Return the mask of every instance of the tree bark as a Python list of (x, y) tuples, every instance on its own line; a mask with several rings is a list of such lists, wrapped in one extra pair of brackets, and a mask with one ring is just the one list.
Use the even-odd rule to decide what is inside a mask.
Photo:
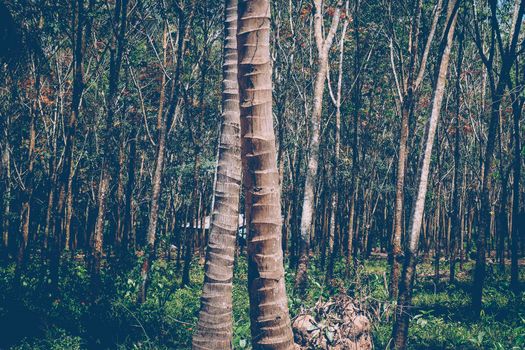
[[(335, 99), (332, 97), (336, 110), (335, 135), (333, 162), (332, 186), (331, 207), (330, 224), (329, 228), (330, 232), (330, 240), (331, 242), (338, 238), (339, 245), (341, 240), (339, 236), (336, 237), (336, 222), (338, 218), (339, 198), (339, 192), (340, 182), (338, 170), (340, 158), (341, 121), (341, 95), (343, 79), (344, 47), (346, 32), (348, 25), (348, 17), (345, 17), (339, 45), (339, 60), (338, 71), (337, 90)], [(329, 249), (331, 253), (326, 276), (328, 282), (332, 279), (333, 271), (338, 252), (335, 250), (333, 244)], [(347, 3), (346, 9), (348, 13), (348, 1)]]
[[(510, 70), (514, 62), (516, 51), (517, 42), (522, 22), (522, 19), (525, 8), (525, 1), (521, 0), (516, 0), (514, 6), (513, 21), (509, 35), (509, 41), (506, 48), (500, 48), (504, 51), (501, 52), (502, 60), (498, 82), (494, 88), (494, 79), (492, 69), (492, 64), (485, 63), (491, 77), (491, 114), (484, 156), (482, 180), (480, 191), (481, 203), (479, 232), (476, 238), (476, 246), (477, 250), (471, 297), (472, 301), (472, 308), (475, 314), (479, 316), (482, 306), (482, 294), (485, 278), (487, 238), (490, 237), (491, 227), (491, 206), (490, 195), (492, 187), (492, 180), (491, 182), (493, 157), (495, 146), (495, 138), (499, 128), (500, 108)], [(495, 1), (491, 1), (492, 19), (493, 25), (497, 25), (496, 12), (496, 5)]]
[(301, 220), (300, 237), (300, 245), (299, 249), (300, 253), (295, 282), (295, 287), (298, 292), (302, 293), (306, 290), (307, 284), (307, 275), (309, 256), (312, 222), (314, 211), (314, 191), (318, 168), (318, 164), (320, 140), (320, 124), (321, 120), (324, 90), (328, 66), (328, 55), (339, 23), (340, 15), (340, 9), (338, 5), (334, 13), (328, 34), (325, 39), (322, 28), (323, 16), (322, 0), (315, 0), (314, 28), (314, 32), (318, 54), (318, 68), (315, 80), (313, 98), (313, 105), (310, 124), (311, 126), (308, 163), (306, 174)]
[(223, 350), (232, 349), (232, 302), (233, 270), (238, 222), (241, 175), (239, 90), (237, 78), (238, 69), (237, 40), (237, 0), (226, 0), (225, 9), (223, 81), (222, 92), (222, 118), (216, 170), (213, 202), (210, 227), (205, 266), (205, 276), (201, 299), (201, 304), (197, 329), (193, 337), (192, 349), (212, 349)]
[(275, 138), (272, 115), (272, 82), (271, 71), (272, 67), (269, 44), (270, 34), (270, 2), (266, 0), (244, 0), (239, 3), (238, 14), (239, 80), (243, 177), (248, 235), (248, 287), (250, 299), (250, 309), (252, 344), (253, 350), (272, 349), (294, 349), (294, 344), (289, 315), (285, 288), (281, 228), (281, 196), (276, 158)]
[[(512, 94), (513, 126), (513, 141), (514, 145), (513, 149), (514, 155), (513, 163), (512, 214), (511, 218), (512, 222), (511, 239), (511, 278), (510, 287), (512, 291), (518, 294), (520, 290), (519, 272), (518, 263), (518, 256), (519, 234), (520, 226), (519, 221), (520, 203), (521, 155), (520, 122), (524, 101), (517, 92)], [(516, 63), (516, 84), (518, 84), (519, 78), (519, 67)], [(518, 92), (523, 92), (523, 84)], [(525, 71), (521, 73), (525, 75)]]
[(459, 203), (460, 167), (460, 125), (459, 121), (460, 117), (461, 89), (461, 79), (463, 55), (463, 31), (460, 31), (458, 38), (458, 53), (456, 73), (457, 74), (455, 88), (455, 99), (454, 150), (454, 169), (452, 201), (452, 212), (450, 238), (449, 276), (450, 283), (455, 283), (455, 268), (457, 257), (458, 246), (457, 241), (461, 233), (460, 207)]
[(433, 145), (444, 95), (451, 49), (457, 20), (457, 14), (460, 0), (450, 0), (448, 6), (444, 47), (441, 55), (436, 85), (434, 91), (431, 114), (428, 126), (425, 147), (420, 172), (420, 176), (417, 196), (411, 218), (409, 240), (408, 247), (406, 251), (402, 274), (399, 287), (399, 293), (395, 313), (395, 319), (392, 334), (394, 349), (405, 349), (408, 335), (409, 319), (409, 308), (411, 303), (418, 247), (428, 185), (428, 181)]
[[(423, 80), (430, 48), (434, 37), (438, 22), (442, 9), (443, 0), (438, 0), (434, 12), (433, 20), (420, 63), (419, 68), (417, 68), (416, 61), (419, 42), (419, 37), (422, 8), (422, 0), (414, 0), (414, 14), (412, 20), (410, 34), (409, 49), (410, 55), (407, 78), (398, 89), (400, 94), (401, 112), (401, 128), (399, 144), (399, 152), (397, 168), (396, 185), (396, 191), (394, 211), (394, 230), (392, 238), (392, 243), (390, 260), (391, 266), (389, 293), (393, 299), (397, 298), (399, 281), (399, 265), (402, 253), (401, 242), (404, 226), (404, 195), (408, 150), (409, 124), (410, 118), (416, 102), (415, 97), (420, 87)], [(391, 42), (391, 50), (393, 50), (393, 45)], [(403, 95), (401, 95), (401, 87), (403, 91)], [(393, 67), (395, 74), (395, 67)]]

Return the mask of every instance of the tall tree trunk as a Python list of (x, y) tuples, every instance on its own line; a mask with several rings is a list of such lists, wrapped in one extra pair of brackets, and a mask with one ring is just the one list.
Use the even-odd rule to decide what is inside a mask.
[[(337, 90), (335, 99), (331, 96), (336, 108), (335, 136), (333, 162), (332, 186), (331, 207), (330, 224), (329, 228), (330, 232), (330, 237), (336, 237), (336, 222), (338, 218), (340, 177), (338, 172), (340, 152), (341, 120), (341, 96), (343, 77), (344, 47), (346, 32), (348, 25), (347, 17), (345, 17), (339, 45), (339, 62), (338, 71)], [(328, 282), (332, 279), (333, 271), (338, 252), (331, 247), (329, 247), (331, 252), (326, 277)], [(339, 236), (337, 237), (339, 245), (341, 240)], [(346, 11), (348, 12), (348, 3), (347, 1)]]
[(2, 189), (2, 220), (1, 224), (2, 228), (2, 242), (3, 258), (8, 259), (9, 255), (9, 232), (10, 222), (9, 218), (10, 214), (11, 190), (10, 180), (11, 174), (9, 146), (9, 140), (7, 131), (9, 124), (8, 120), (5, 124), (5, 140), (4, 149), (1, 154), (2, 162), (1, 175), (3, 184)]
[(253, 350), (272, 349), (294, 349), (294, 344), (289, 315), (285, 288), (281, 228), (281, 195), (276, 158), (275, 138), (272, 115), (272, 82), (271, 71), (272, 67), (269, 42), (270, 34), (270, 2), (266, 0), (244, 0), (239, 3), (238, 15), (239, 80), (243, 176), (248, 237), (248, 287), (250, 299), (250, 309), (252, 344)]
[[(55, 209), (54, 222), (53, 226), (54, 230), (52, 241), (50, 271), (51, 269), (51, 288), (54, 293), (58, 288), (58, 284), (62, 235), (66, 219), (65, 207), (69, 181), (73, 174), (73, 157), (77, 124), (79, 116), (81, 99), (84, 88), (83, 73), (83, 64), (84, 42), (86, 38), (84, 36), (85, 17), (84, 8), (84, 0), (77, 0), (74, 5), (74, 13), (73, 26), (75, 29), (73, 45), (73, 84), (71, 108), (71, 113), (69, 119), (64, 127), (65, 139), (63, 162), (58, 181), (57, 202)], [(94, 0), (90, 0), (90, 10)]]
[(128, 175), (125, 192), (124, 216), (123, 229), (123, 248), (124, 252), (134, 251), (136, 242), (132, 235), (133, 219), (133, 192), (135, 184), (135, 173), (136, 151), (138, 132), (138, 128), (136, 125), (132, 125), (132, 129), (129, 141), (129, 151), (127, 169), (127, 173)]
[[(495, 87), (493, 87), (494, 78), (492, 78), (491, 87), (491, 114), (484, 156), (482, 182), (480, 190), (481, 202), (479, 231), (476, 240), (476, 248), (477, 248), (471, 297), (472, 301), (472, 308), (476, 316), (480, 314), (482, 306), (482, 293), (485, 279), (486, 259), (486, 243), (491, 231), (491, 204), (490, 197), (492, 186), (491, 178), (492, 174), (492, 165), (495, 146), (495, 139), (499, 128), (500, 108), (510, 70), (514, 62), (516, 51), (517, 42), (522, 22), (522, 19), (525, 8), (525, 0), (516, 0), (514, 4), (513, 22), (511, 28), (508, 45), (501, 54), (501, 67), (498, 81)], [(496, 13), (496, 6), (495, 1), (490, 1), (493, 21), (492, 19), (493, 24), (497, 24)], [(489, 74), (492, 75), (492, 65), (487, 65), (487, 70), (490, 70)]]
[[(158, 220), (158, 214), (162, 180), (164, 169), (164, 162), (166, 143), (169, 131), (177, 115), (179, 108), (179, 103), (180, 79), (183, 67), (183, 60), (187, 40), (189, 36), (192, 21), (195, 8), (195, 0), (190, 3), (190, 12), (187, 18), (181, 10), (179, 16), (179, 30), (183, 30), (183, 35), (179, 35), (179, 39), (177, 45), (177, 58), (175, 75), (170, 96), (169, 107), (165, 116), (159, 117), (160, 121), (160, 127), (158, 131), (158, 140), (155, 164), (155, 169), (152, 181), (152, 187), (150, 205), (149, 222), (147, 232), (147, 244), (145, 258), (141, 270), (141, 277), (142, 281), (139, 290), (138, 302), (144, 302), (146, 298), (149, 272), (155, 251), (156, 231)], [(161, 100), (159, 110), (163, 111), (164, 100)]]
[[(524, 101), (517, 93), (512, 93), (513, 125), (513, 141), (514, 145), (513, 149), (514, 153), (513, 166), (512, 213), (511, 250), (511, 280), (510, 284), (511, 290), (518, 294), (520, 289), (518, 262), (518, 252), (519, 234), (520, 226), (519, 222), (520, 204), (520, 190), (521, 168), (521, 151), (520, 128), (520, 122)], [(518, 84), (519, 78), (519, 67), (516, 63), (516, 84)], [(519, 90), (523, 92), (523, 85)], [(525, 70), (521, 73), (525, 75)]]
[(459, 196), (460, 174), (459, 170), (461, 165), (460, 162), (460, 125), (459, 121), (460, 117), (461, 89), (461, 79), (463, 55), (463, 31), (461, 30), (458, 36), (458, 52), (456, 74), (457, 74), (455, 88), (455, 109), (454, 140), (454, 169), (453, 182), (452, 205), (452, 212), (450, 236), (449, 278), (450, 283), (455, 283), (455, 266), (457, 258), (458, 245), (457, 240), (461, 233), (460, 207), (459, 202)]
[(408, 335), (409, 319), (410, 316), (408, 312), (411, 303), (418, 247), (428, 185), (428, 181), (433, 145), (439, 119), (441, 107), (445, 90), (450, 55), (457, 19), (457, 14), (460, 0), (451, 0), (448, 5), (446, 26), (446, 33), (443, 51), (441, 55), (436, 85), (434, 91), (431, 115), (429, 120), (426, 141), (420, 172), (420, 176), (418, 190), (410, 225), (409, 243), (405, 255), (402, 274), (399, 287), (399, 293), (395, 313), (395, 319), (392, 333), (393, 343), (393, 348), (398, 349), (405, 349)]
[(318, 54), (318, 68), (315, 80), (313, 96), (313, 105), (310, 124), (311, 125), (310, 136), (309, 153), (304, 192), (301, 221), (300, 242), (300, 254), (295, 283), (295, 287), (300, 293), (304, 292), (307, 286), (307, 273), (309, 256), (312, 222), (314, 211), (314, 191), (318, 168), (318, 164), (320, 140), (320, 127), (322, 112), (324, 89), (328, 66), (328, 56), (338, 25), (340, 17), (340, 9), (338, 5), (334, 13), (328, 34), (325, 39), (322, 27), (323, 19), (323, 9), (321, 0), (315, 0), (314, 29), (316, 43)]
[(98, 274), (100, 267), (100, 260), (102, 256), (103, 239), (103, 235), (105, 223), (108, 191), (110, 191), (117, 172), (119, 159), (115, 159), (115, 146), (120, 147), (120, 142), (115, 143), (114, 140), (119, 138), (114, 127), (115, 112), (117, 108), (117, 91), (119, 86), (121, 66), (126, 37), (127, 9), (128, 0), (117, 0), (115, 4), (114, 15), (114, 22), (113, 35), (110, 50), (110, 72), (107, 102), (107, 118), (102, 137), (104, 144), (102, 148), (103, 152), (102, 157), (102, 169), (100, 177), (98, 200), (98, 212), (93, 241), (94, 241), (92, 254), (94, 261), (94, 268), (93, 273)]
[[(418, 68), (416, 62), (419, 43), (419, 37), (422, 8), (423, 5), (422, 0), (413, 0), (414, 10), (412, 20), (410, 33), (409, 48), (410, 57), (407, 71), (409, 71), (405, 81), (401, 82), (401, 87), (397, 81), (397, 74), (395, 74), (396, 82), (398, 86), (401, 109), (401, 128), (399, 144), (399, 152), (397, 168), (395, 204), (394, 209), (394, 231), (392, 236), (390, 258), (391, 270), (389, 291), (392, 298), (395, 299), (398, 293), (399, 277), (399, 265), (402, 251), (401, 246), (401, 241), (404, 225), (404, 193), (408, 151), (409, 123), (414, 107), (416, 103), (415, 98), (423, 80), (426, 69), (428, 56), (442, 10), (442, 6), (443, 0), (438, 0), (434, 10), (433, 18), (429, 34), (427, 38), (424, 50)], [(391, 52), (393, 55), (393, 44), (391, 40)], [(394, 74), (397, 71), (393, 65)], [(401, 89), (403, 92), (401, 96)]]
[(35, 96), (31, 112), (28, 140), (27, 174), (23, 192), (23, 201), (21, 209), (20, 238), (15, 278), (18, 284), (20, 275), (25, 264), (26, 256), (26, 250), (28, 245), (30, 224), (31, 220), (31, 203), (33, 192), (33, 177), (35, 153), (36, 131), (36, 120), (39, 109), (38, 99), (40, 98), (40, 73), (36, 71), (39, 68), (35, 65), (35, 73), (36, 77), (35, 82)]
[[(187, 247), (185, 259), (185, 265), (183, 270), (182, 285), (185, 286), (190, 284), (190, 270), (193, 254), (193, 249), (195, 245), (195, 240), (199, 245), (199, 221), (204, 214), (204, 210), (200, 211), (203, 207), (201, 204), (203, 200), (203, 192), (205, 192), (205, 187), (200, 191), (200, 178), (201, 156), (202, 144), (200, 140), (202, 133), (203, 122), (206, 109), (205, 102), (206, 80), (208, 69), (208, 50), (207, 46), (208, 40), (208, 31), (206, 27), (203, 32), (203, 38), (204, 44), (202, 60), (200, 67), (200, 75), (199, 107), (200, 111), (198, 115), (196, 124), (194, 129), (190, 124), (191, 139), (194, 146), (194, 159), (193, 172), (194, 186), (192, 196), (192, 210), (195, 214), (194, 219), (194, 229), (191, 236), (187, 237)], [(205, 233), (201, 220), (201, 234)]]
[(416, 5), (411, 25), (411, 31), (410, 50), (411, 54), (410, 59), (409, 73), (407, 78), (406, 87), (401, 103), (401, 126), (398, 157), (394, 213), (394, 230), (392, 238), (391, 254), (390, 291), (390, 295), (393, 299), (397, 298), (400, 270), (399, 265), (402, 252), (401, 243), (404, 225), (404, 198), (406, 167), (408, 152), (409, 120), (414, 104), (416, 64), (415, 62), (418, 45), (418, 38), (422, 7), (422, 0), (415, 0), (413, 5)]
[(212, 349), (223, 350), (232, 349), (232, 300), (233, 270), (238, 222), (241, 173), (239, 91), (237, 77), (238, 70), (237, 39), (237, 0), (226, 0), (225, 9), (223, 81), (222, 92), (222, 117), (220, 137), (217, 158), (214, 192), (209, 236), (206, 257), (204, 282), (201, 299), (201, 304), (197, 329), (193, 337), (193, 349)]

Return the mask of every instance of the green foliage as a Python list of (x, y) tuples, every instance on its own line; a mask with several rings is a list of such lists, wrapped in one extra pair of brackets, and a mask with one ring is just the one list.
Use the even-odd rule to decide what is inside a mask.
[[(36, 324), (42, 331), (25, 335), (10, 347), (14, 350), (37, 349), (85, 349), (89, 347), (125, 349), (141, 350), (160, 349), (189, 349), (198, 314), (203, 276), (203, 268), (196, 259), (192, 265), (190, 286), (181, 288), (180, 274), (175, 262), (159, 259), (152, 266), (151, 281), (147, 301), (142, 305), (137, 304), (141, 258), (137, 260), (125, 273), (106, 270), (103, 276), (101, 312), (91, 310), (88, 301), (89, 275), (84, 262), (64, 258), (61, 271), (60, 298), (50, 299), (46, 294), (47, 280), (41, 277), (42, 266), (35, 263), (29, 265), (24, 275), (18, 295), (23, 315), (38, 315), (37, 319), (45, 321), (46, 327)], [(464, 270), (458, 273), (458, 284), (448, 285), (444, 280), (436, 285), (432, 273), (434, 268), (430, 262), (418, 266), (418, 277), (415, 287), (409, 337), (409, 349), (521, 349), (525, 347), (525, 318), (524, 295), (516, 296), (508, 292), (507, 274), (490, 273), (483, 296), (485, 308), (479, 321), (469, 313), (469, 276)], [(392, 324), (393, 303), (389, 301), (386, 280), (387, 265), (384, 260), (371, 260), (350, 270), (350, 277), (346, 278), (347, 267), (344, 261), (336, 262), (334, 279), (330, 285), (325, 284), (325, 273), (314, 258), (309, 268), (309, 286), (306, 297), (298, 297), (293, 291), (294, 271), (286, 269), (286, 279), (291, 317), (296, 316), (301, 309), (311, 307), (320, 299), (325, 300), (334, 294), (346, 291), (357, 300), (367, 312), (373, 323), (373, 338), (376, 349), (384, 349), (389, 341)], [(235, 349), (250, 349), (249, 301), (247, 287), (247, 260), (241, 257), (236, 261), (233, 294), (234, 337), (233, 344)], [(0, 296), (0, 319), (4, 319), (12, 309), (12, 303), (7, 303), (13, 290), (14, 266), (10, 265), (0, 269), (0, 289), (7, 291)], [(29, 318), (27, 327), (35, 326)]]
[(63, 349), (72, 350), (80, 350), (85, 348), (81, 338), (77, 336), (72, 336), (61, 329), (55, 328), (48, 332), (47, 331), (45, 338), (31, 341), (27, 340), (23, 340), (20, 344), (10, 349), (14, 350), (65, 350)]

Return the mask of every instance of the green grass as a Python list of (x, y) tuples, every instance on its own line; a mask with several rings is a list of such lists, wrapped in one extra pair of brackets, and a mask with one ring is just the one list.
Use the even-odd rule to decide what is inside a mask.
[[(102, 300), (98, 309), (92, 310), (87, 306), (89, 278), (86, 268), (79, 262), (68, 261), (62, 266), (59, 298), (51, 299), (46, 293), (47, 278), (42, 278), (42, 266), (32, 263), (23, 277), (21, 290), (13, 291), (14, 266), (0, 268), (0, 324), (3, 330), (23, 327), (1, 341), (0, 348), (23, 349), (84, 349), (89, 348), (146, 349), (190, 349), (191, 336), (196, 324), (203, 270), (196, 260), (192, 267), (190, 287), (180, 288), (180, 273), (173, 262), (157, 261), (152, 268), (152, 280), (147, 302), (141, 306), (136, 303), (140, 262), (127, 272), (106, 271), (103, 281)], [(418, 278), (415, 287), (409, 337), (409, 349), (525, 349), (525, 311), (524, 294), (516, 296), (509, 292), (508, 283), (509, 271), (490, 270), (483, 296), (484, 308), (481, 318), (475, 319), (469, 309), (470, 270), (473, 264), (465, 264), (465, 271), (458, 273), (458, 282), (451, 286), (444, 277), (437, 284), (433, 277), (433, 265), (425, 263), (418, 267)], [(287, 268), (286, 273), (290, 311), (293, 318), (301, 308), (313, 306), (317, 300), (327, 298), (336, 293), (346, 292), (357, 299), (372, 319), (375, 349), (385, 349), (389, 340), (394, 304), (389, 299), (386, 287), (387, 267), (385, 260), (370, 260), (356, 269), (350, 278), (344, 278), (345, 266), (341, 261), (335, 268), (336, 277), (330, 287), (324, 284), (324, 274), (314, 261), (310, 264), (308, 296), (300, 298), (292, 292), (294, 273)], [(249, 305), (247, 287), (247, 268), (245, 259), (241, 258), (236, 262), (233, 295), (234, 305), (234, 349), (250, 348)], [(448, 269), (443, 261), (442, 271)]]

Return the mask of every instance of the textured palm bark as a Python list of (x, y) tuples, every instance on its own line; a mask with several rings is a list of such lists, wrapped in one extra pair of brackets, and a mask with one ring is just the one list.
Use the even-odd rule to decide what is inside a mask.
[(457, 20), (457, 14), (460, 0), (452, 0), (448, 2), (445, 43), (439, 64), (439, 68), (436, 85), (434, 90), (431, 114), (428, 126), (425, 145), (421, 167), (419, 171), (420, 176), (417, 195), (413, 211), (411, 218), (407, 249), (401, 279), (399, 285), (399, 293), (395, 311), (395, 319), (392, 333), (393, 343), (393, 348), (398, 349), (405, 349), (408, 335), (409, 319), (409, 310), (411, 303), (416, 264), (417, 255), (426, 197), (428, 186), (432, 151), (445, 90), (451, 49)]
[(275, 139), (272, 114), (272, 64), (270, 54), (270, 0), (244, 0), (239, 2), (238, 30), (239, 64), (239, 82), (242, 144), (243, 179), (245, 190), (245, 200), (248, 234), (248, 286), (249, 290), (252, 344), (253, 350), (270, 349), (294, 349), (293, 335), (290, 322), (285, 287), (281, 230), (281, 192), (279, 186), (279, 174), (277, 169)]
[(327, 36), (324, 38), (322, 26), (323, 18), (322, 0), (315, 0), (314, 30), (317, 49), (318, 51), (318, 69), (315, 80), (311, 121), (309, 152), (306, 175), (301, 219), (300, 234), (300, 245), (299, 249), (300, 253), (295, 282), (295, 288), (301, 293), (305, 291), (307, 286), (307, 273), (309, 257), (310, 241), (315, 199), (314, 198), (314, 190), (317, 176), (320, 140), (320, 126), (323, 102), (324, 88), (327, 74), (328, 54), (338, 27), (340, 16), (340, 10), (339, 5), (336, 9), (332, 18), (332, 22)]
[(224, 53), (222, 97), (222, 117), (221, 130), (218, 150), (210, 233), (208, 241), (205, 266), (205, 276), (201, 299), (201, 304), (196, 332), (193, 337), (192, 348), (201, 350), (210, 349), (223, 350), (232, 349), (232, 293), (233, 269), (238, 221), (241, 173), (239, 91), (237, 77), (238, 70), (237, 39), (237, 0), (227, 0), (225, 4)]

